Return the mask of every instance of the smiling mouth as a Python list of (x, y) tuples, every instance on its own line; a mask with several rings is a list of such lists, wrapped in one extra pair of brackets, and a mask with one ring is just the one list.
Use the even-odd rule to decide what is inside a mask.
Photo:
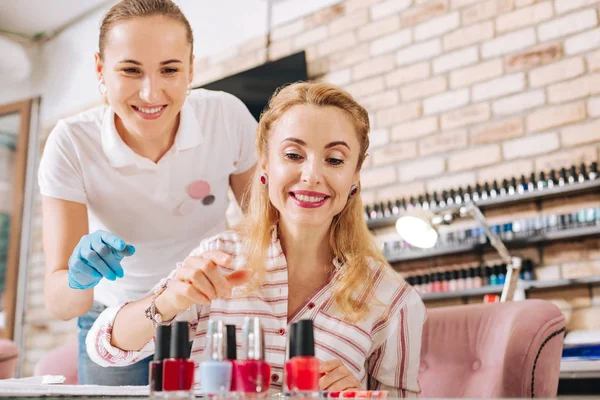
[(145, 114), (149, 116), (155, 116), (161, 113), (161, 112), (168, 106), (164, 105), (153, 107), (140, 107), (133, 105), (132, 104), (132, 108), (137, 111), (143, 114)]

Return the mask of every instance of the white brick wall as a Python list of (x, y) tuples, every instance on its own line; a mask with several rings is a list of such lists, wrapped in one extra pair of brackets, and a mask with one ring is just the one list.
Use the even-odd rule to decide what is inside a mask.
[(438, 39), (434, 39), (429, 41), (413, 45), (401, 50), (396, 53), (396, 61), (399, 66), (411, 64), (423, 60), (428, 59), (441, 53), (441, 41)]
[(424, 115), (429, 115), (453, 109), (466, 105), (469, 101), (469, 90), (465, 88), (466, 89), (460, 89), (427, 98), (423, 101), (423, 109)]
[(411, 0), (387, 0), (375, 5), (371, 6), (371, 15), (373, 19), (377, 19), (398, 13), (399, 12), (408, 8), (411, 4)]
[(521, 30), (503, 35), (496, 38), (483, 44), (481, 50), (482, 57), (485, 59), (507, 54), (513, 52), (524, 49), (535, 44), (536, 42), (536, 36), (534, 27)]
[(574, 13), (540, 25), (538, 27), (538, 36), (541, 41), (547, 41), (571, 34), (583, 31), (590, 28), (597, 26), (598, 22), (598, 16), (595, 10), (590, 9), (575, 13)]
[(415, 34), (415, 41), (421, 41), (442, 35), (453, 30), (459, 26), (460, 22), (460, 15), (457, 11), (456, 12), (440, 17), (431, 20), (418, 25), (414, 28)]
[(405, 29), (375, 40), (371, 43), (370, 48), (371, 54), (375, 56), (380, 55), (405, 46), (411, 43), (412, 39), (412, 31), (408, 29)]
[(546, 100), (546, 96), (544, 90), (536, 90), (522, 93), (495, 101), (492, 105), (492, 110), (495, 115), (505, 115), (516, 114), (539, 106), (544, 104)]
[(525, 87), (525, 73), (517, 73), (515, 74), (509, 75), (473, 86), (473, 92), (472, 97), (475, 102), (518, 92), (522, 91)]
[(445, 54), (433, 60), (433, 70), (436, 75), (444, 72), (474, 64), (478, 61), (478, 52), (476, 46), (464, 49)]
[(594, 29), (569, 38), (564, 42), (565, 52), (568, 55), (577, 54), (600, 47), (600, 29)]

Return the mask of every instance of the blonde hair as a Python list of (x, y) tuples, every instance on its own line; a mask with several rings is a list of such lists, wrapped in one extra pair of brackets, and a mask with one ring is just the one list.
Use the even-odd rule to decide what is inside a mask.
[(121, 22), (135, 18), (160, 15), (181, 22), (185, 28), (187, 40), (191, 47), (190, 59), (193, 51), (193, 34), (191, 26), (189, 22), (178, 6), (172, 0), (122, 0), (111, 8), (103, 18), (100, 29), (99, 42), (99, 55), (101, 60), (104, 60), (104, 50), (106, 46), (108, 34), (113, 26)]
[[(334, 286), (333, 301), (348, 320), (358, 320), (369, 311), (369, 303), (373, 295), (374, 284), (368, 262), (378, 262), (387, 266), (386, 261), (375, 245), (363, 217), (363, 206), (360, 196), (354, 196), (348, 200), (343, 210), (333, 218), (329, 235), (329, 243), (333, 256), (339, 260), (341, 265)], [(361, 106), (346, 92), (330, 84), (298, 82), (282, 88), (275, 92), (261, 115), (257, 131), (256, 148), (259, 159), (268, 155), (268, 137), (273, 124), (290, 108), (297, 105), (310, 105), (318, 107), (334, 107), (344, 112), (354, 125), (360, 148), (359, 158), (356, 169), (360, 170), (367, 154), (370, 125), (367, 111)], [(245, 220), (238, 228), (246, 244), (248, 266), (263, 277), (268, 247), (271, 241), (271, 227), (278, 222), (279, 212), (271, 203), (267, 192), (260, 182), (261, 171), (257, 168), (251, 183), (248, 213)]]

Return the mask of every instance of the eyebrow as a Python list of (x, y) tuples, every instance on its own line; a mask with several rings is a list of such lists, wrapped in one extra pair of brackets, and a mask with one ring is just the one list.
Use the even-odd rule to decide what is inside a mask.
[[(349, 146), (346, 142), (342, 141), (335, 141), (328, 143), (325, 147), (326, 149), (337, 146), (338, 145), (342, 145), (346, 147), (350, 150)], [(303, 146), (306, 146), (306, 142), (300, 139), (292, 137), (289, 137), (285, 139), (281, 142), (290, 141), (296, 143)]]
[[(140, 66), (143, 64), (141, 62), (131, 59), (127, 59), (119, 61), (119, 63), (128, 63)], [(183, 62), (177, 59), (171, 59), (169, 60), (163, 61), (159, 64), (161, 65), (165, 65), (173, 63), (181, 63)]]

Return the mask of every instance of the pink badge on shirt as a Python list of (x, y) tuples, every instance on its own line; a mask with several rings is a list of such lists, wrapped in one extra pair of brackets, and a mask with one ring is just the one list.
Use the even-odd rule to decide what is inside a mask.
[(204, 205), (209, 205), (213, 203), (215, 199), (214, 195), (210, 194), (211, 190), (210, 184), (203, 180), (198, 180), (189, 184), (187, 188), (188, 193), (191, 198), (201, 200)]

